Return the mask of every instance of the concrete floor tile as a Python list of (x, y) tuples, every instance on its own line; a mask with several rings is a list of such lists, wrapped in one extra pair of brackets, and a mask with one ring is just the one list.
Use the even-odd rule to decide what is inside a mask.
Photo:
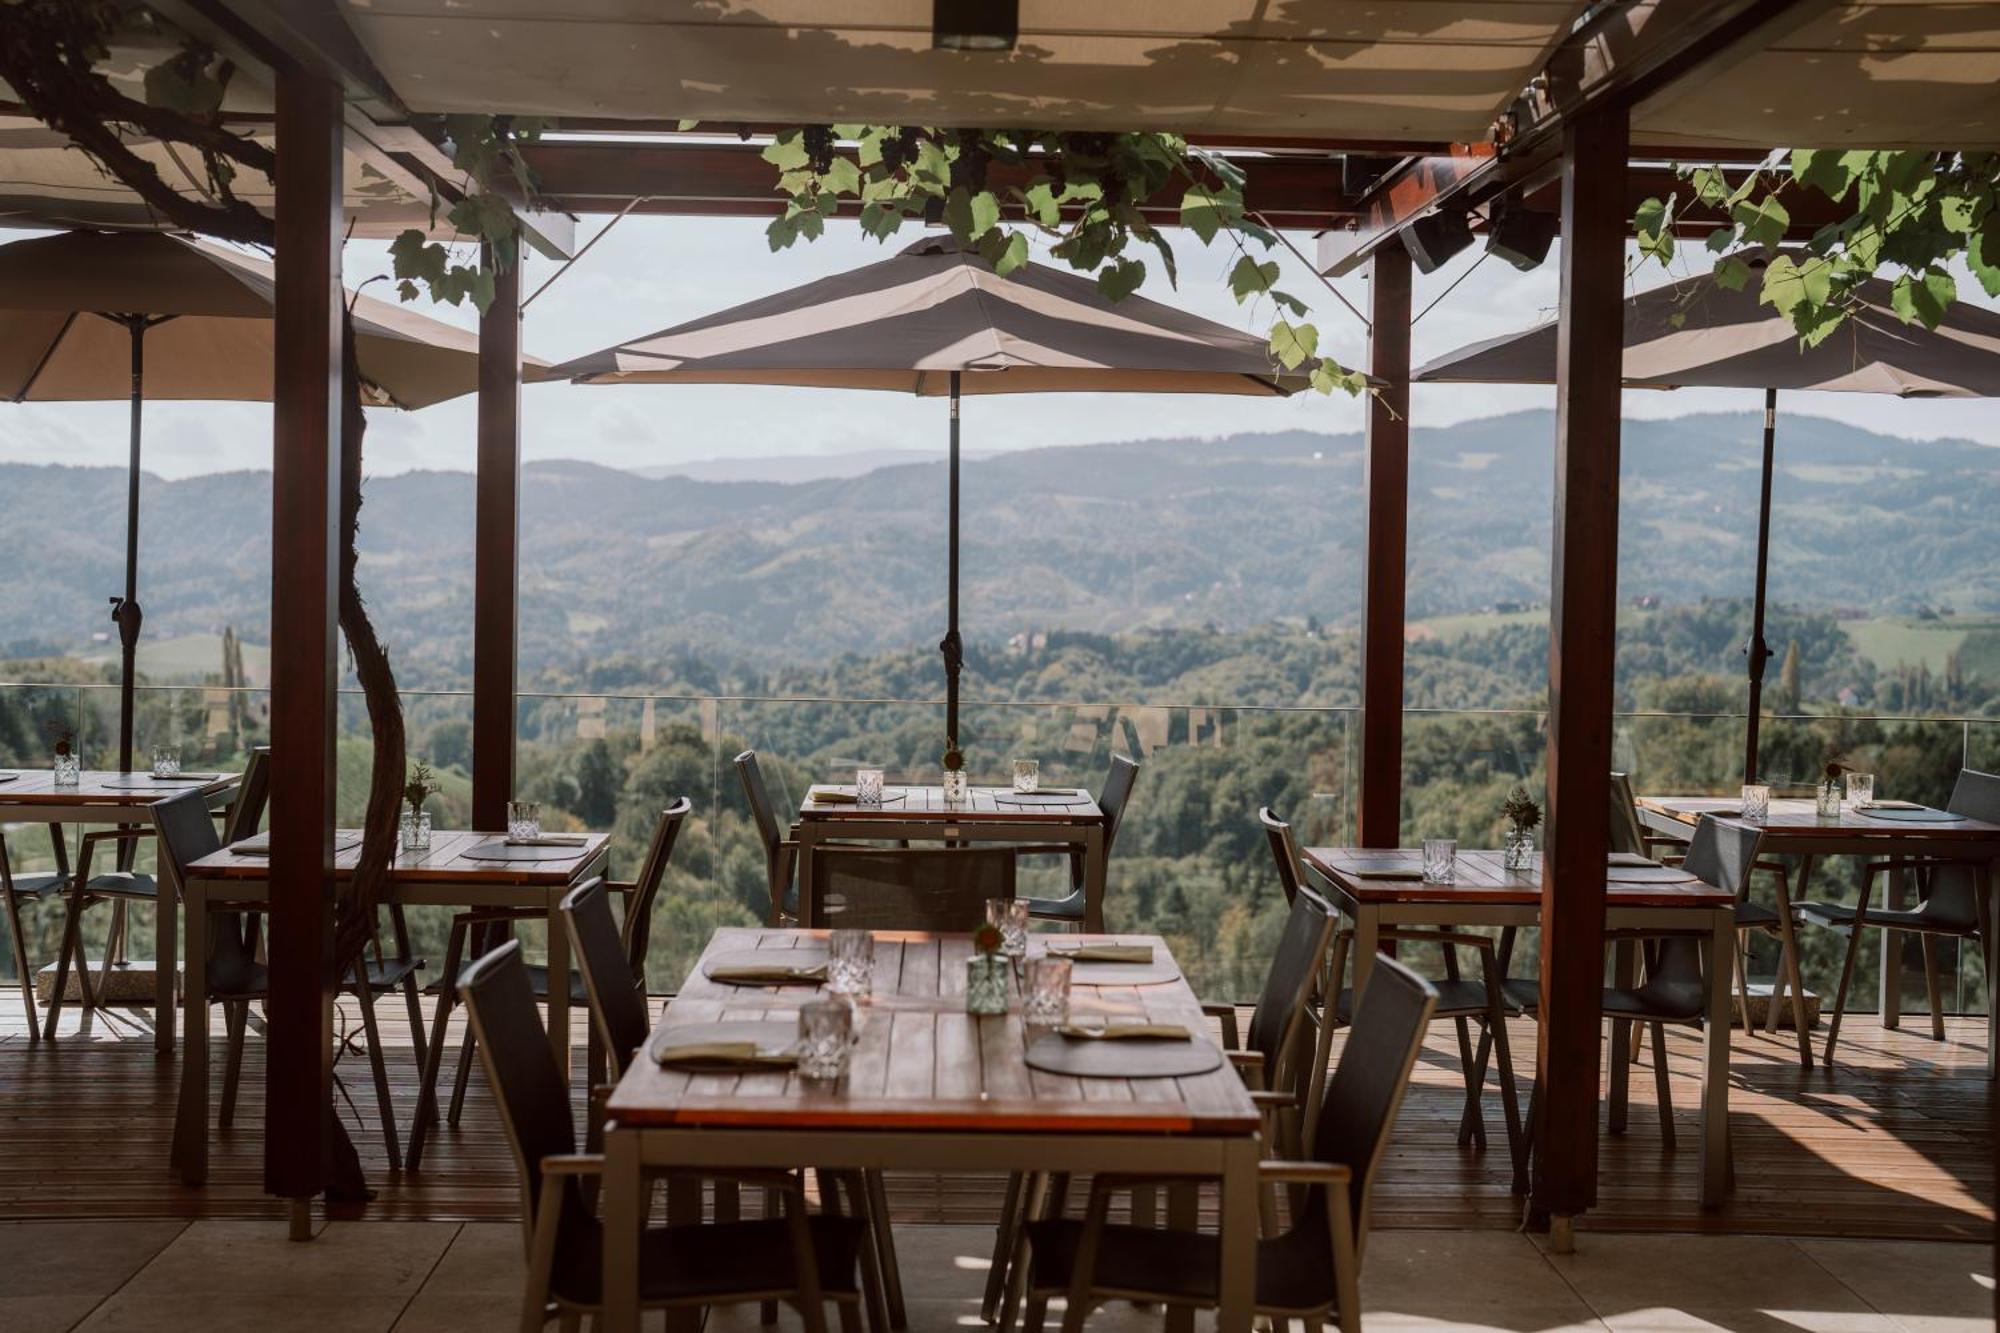
[[(1707, 1312), (1780, 1312), (1791, 1329), (1830, 1327), (1841, 1318), (1873, 1314), (1862, 1298), (1840, 1284), (1789, 1239), (1761, 1236), (1656, 1234), (1591, 1234), (1578, 1237), (1575, 1255), (1548, 1255), (1548, 1262), (1609, 1326), (1672, 1327), (1682, 1313), (1713, 1324)], [(1865, 1333), (1861, 1319), (1854, 1333)]]
[(1980, 1244), (1935, 1242), (1899, 1242), (1864, 1240), (1799, 1240), (1799, 1248), (1907, 1333), (1967, 1333), (1993, 1327), (1994, 1277), (1989, 1247)]
[(1550, 1319), (1587, 1325), (1593, 1323), (1592, 1311), (1529, 1239), (1516, 1233), (1461, 1231), (1377, 1231), (1369, 1237), (1361, 1279), (1361, 1300), (1371, 1319), (1379, 1312), (1402, 1314), (1421, 1319), (1461, 1320), (1498, 1327), (1528, 1327), (1515, 1321), (1516, 1312), (1532, 1311), (1532, 1327), (1544, 1327)]
[(518, 1320), (526, 1271), (522, 1228), (515, 1224), (465, 1224), (395, 1325), (395, 1333), (480, 1333), (512, 1327)]
[(183, 1222), (32, 1221), (0, 1224), (0, 1316), (0, 1328), (12, 1333), (59, 1333), (74, 1326), (175, 1239), (188, 1225)]

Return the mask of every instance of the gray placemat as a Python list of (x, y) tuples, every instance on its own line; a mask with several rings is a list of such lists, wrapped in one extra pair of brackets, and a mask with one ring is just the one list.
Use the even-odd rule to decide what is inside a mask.
[(535, 862), (576, 859), (587, 852), (587, 847), (576, 845), (553, 846), (549, 845), (508, 845), (503, 839), (495, 838), (475, 845), (458, 854), (463, 859), (496, 862)]
[(854, 787), (823, 784), (808, 794), (808, 803), (836, 808), (874, 809), (882, 805), (898, 803), (906, 799), (908, 791), (897, 789), (886, 789), (880, 800), (867, 803), (849, 799), (825, 800), (825, 792), (829, 791), (850, 793), (854, 792)]
[(822, 967), (828, 962), (828, 950), (819, 948), (748, 949), (723, 952), (703, 960), (703, 976), (716, 980), (717, 984), (755, 987), (776, 986), (817, 986), (824, 983), (814, 979), (739, 981), (712, 978), (710, 969), (718, 967), (755, 966), (788, 967), (801, 969)]
[(1026, 1048), (1025, 1061), (1029, 1067), (1046, 1072), (1079, 1077), (1134, 1078), (1191, 1076), (1214, 1071), (1224, 1063), (1223, 1053), (1214, 1043), (1202, 1037), (1179, 1040), (1082, 1040), (1051, 1033), (1034, 1038)]
[(1607, 871), (1607, 883), (1683, 883), (1698, 882), (1698, 877), (1678, 867), (1664, 866), (1655, 866), (1649, 869), (1635, 866), (1614, 866)]
[[(669, 1048), (697, 1042), (754, 1042), (762, 1052), (791, 1048), (797, 1041), (800, 1030), (796, 1021), (772, 1020), (726, 1020), (714, 1022), (668, 1024), (658, 1029), (648, 1040), (647, 1048), (652, 1059), (663, 1065), (667, 1063)], [(718, 1072), (764, 1072), (775, 1069), (782, 1072), (782, 1066), (747, 1064), (718, 1066)]]
[(12, 772), (0, 773), (0, 783), (12, 782), (20, 778), (23, 774)]
[(1966, 819), (1965, 815), (1938, 809), (1928, 808), (1915, 810), (1893, 809), (1855, 809), (1851, 812), (1866, 818), (1893, 822), (1936, 823), (1960, 822)]
[(1073, 962), (1071, 976), (1073, 986), (1136, 987), (1166, 984), (1178, 980), (1181, 975), (1177, 967), (1157, 959), (1151, 964), (1086, 962)]
[(167, 778), (135, 773), (127, 775), (122, 774), (102, 780), (100, 785), (106, 788), (123, 790), (156, 789), (166, 791), (188, 786), (202, 786), (222, 780), (226, 775), (218, 773), (186, 773)]

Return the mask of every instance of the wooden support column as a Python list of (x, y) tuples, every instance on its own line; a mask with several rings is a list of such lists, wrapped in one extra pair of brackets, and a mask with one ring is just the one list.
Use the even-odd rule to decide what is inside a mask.
[(326, 1186), (332, 1110), (333, 875), (339, 467), (343, 404), (341, 394), (342, 97), (337, 86), (322, 78), (291, 69), (277, 79), (277, 130), (273, 503), (273, 585), (271, 605), (271, 880), (264, 1176), (266, 1191), (292, 1200), (293, 1235), (300, 1238), (310, 1199)]
[(1548, 817), (1541, 924), (1541, 985), (1533, 1210), (1553, 1220), (1559, 1242), (1567, 1236), (1569, 1219), (1593, 1205), (1596, 1199), (1601, 1008), (1604, 979), (1605, 871), (1608, 852), (1619, 482), (1624, 250), (1627, 222), (1624, 187), (1629, 129), (1624, 106), (1594, 108), (1565, 128), (1563, 155), (1549, 704)]
[(498, 830), (506, 827), (506, 805), (513, 795), (516, 724), (521, 352), (521, 267), (518, 259), (507, 271), (496, 275), (494, 298), (479, 323), (473, 701), (472, 823), (475, 829)]
[(1367, 519), (1363, 564), (1361, 755), (1355, 838), (1360, 846), (1392, 848), (1400, 846), (1404, 678), (1412, 268), (1408, 253), (1400, 243), (1385, 246), (1371, 259), (1370, 372), (1382, 383), (1368, 401), (1365, 477)]

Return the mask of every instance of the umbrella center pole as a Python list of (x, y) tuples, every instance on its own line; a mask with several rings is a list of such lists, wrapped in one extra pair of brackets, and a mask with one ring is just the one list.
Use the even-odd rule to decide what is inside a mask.
[(958, 750), (959, 679), (963, 656), (959, 625), (960, 543), (960, 402), (961, 372), (953, 371), (950, 375), (949, 457), (948, 462), (948, 575), (947, 632), (940, 646), (946, 673), (946, 738), (948, 750)]
[(1772, 652), (1765, 638), (1771, 508), (1775, 454), (1776, 389), (1766, 389), (1765, 400), (1757, 549), (1751, 634), (1744, 650), (1747, 664), (1748, 684), (1744, 777), (1745, 784), (1757, 783), (1763, 678)]
[(132, 313), (104, 314), (104, 318), (127, 329), (130, 341), (129, 446), (126, 547), (123, 594), (109, 599), (121, 646), (121, 673), (119, 739), (119, 765), (122, 772), (132, 770), (135, 699), (136, 650), (144, 616), (136, 596), (140, 509), (141, 457), (145, 335), (149, 329), (174, 317)]

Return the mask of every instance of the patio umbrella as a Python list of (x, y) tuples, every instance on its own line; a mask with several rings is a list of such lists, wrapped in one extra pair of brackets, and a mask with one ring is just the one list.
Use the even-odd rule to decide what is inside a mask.
[[(272, 394), (274, 273), (264, 260), (217, 246), (153, 232), (64, 232), (0, 245), (0, 397), (15, 401), (130, 400), (129, 465), (124, 591), (111, 599), (121, 641), (120, 767), (131, 769), (135, 654), (143, 616), (136, 592), (143, 399), (268, 401)], [(360, 375), (371, 404), (415, 409), (472, 391), (478, 379), (478, 336), (389, 302), (351, 295)], [(530, 359), (529, 378), (545, 378), (546, 362)]]
[(1307, 385), (1305, 374), (1285, 372), (1273, 363), (1264, 340), (1145, 298), (1105, 299), (1090, 278), (1029, 263), (1002, 278), (986, 260), (947, 237), (929, 236), (886, 260), (751, 302), (564, 363), (554, 369), (580, 383), (689, 383), (778, 385), (882, 390), (950, 398), (948, 441), (948, 593), (946, 633), (940, 647), (946, 670), (946, 733), (957, 745), (959, 676), (963, 658), (959, 624), (960, 397), (967, 395), (1036, 392), (1211, 393), (1282, 397)]
[[(1735, 387), (1763, 389), (1765, 404), (1752, 631), (1747, 646), (1749, 696), (1744, 781), (1757, 780), (1762, 678), (1772, 651), (1764, 639), (1777, 396), (1780, 389), (1878, 393), (1907, 397), (2000, 397), (2000, 314), (1964, 303), (1953, 303), (1936, 329), (1904, 323), (1893, 311), (1891, 283), (1872, 278), (1857, 290), (1862, 308), (1840, 329), (1816, 347), (1802, 349), (1795, 328), (1752, 289), (1731, 290), (1704, 276), (1637, 294), (1625, 303), (1623, 382), (1628, 388)], [(1553, 320), (1529, 330), (1469, 345), (1431, 361), (1412, 375), (1414, 381), (1438, 383), (1554, 383), (1558, 328)]]

